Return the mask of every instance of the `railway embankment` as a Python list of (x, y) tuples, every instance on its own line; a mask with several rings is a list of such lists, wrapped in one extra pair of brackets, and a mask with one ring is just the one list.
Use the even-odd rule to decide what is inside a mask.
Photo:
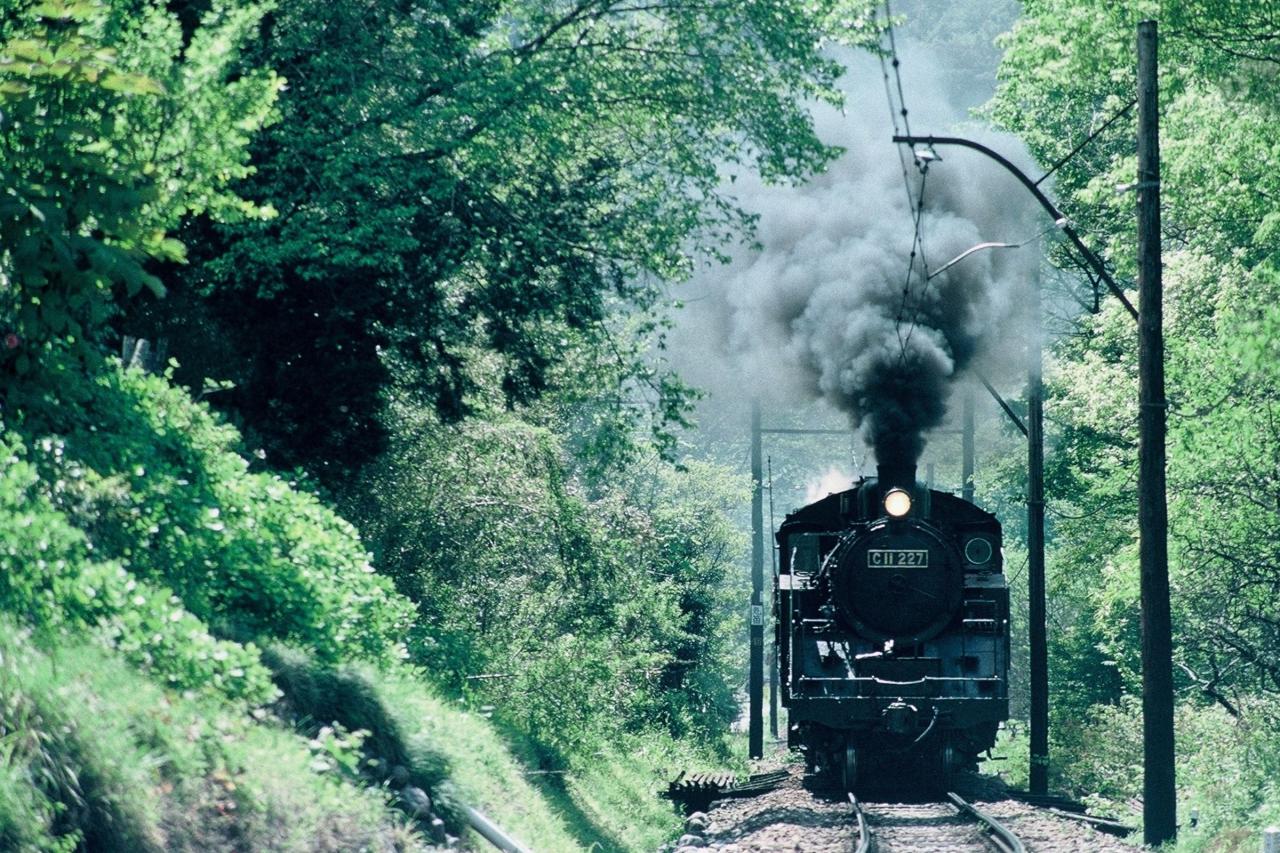
[(407, 673), (397, 677), (359, 666), (321, 667), (295, 653), (269, 652), (264, 655), (283, 690), (279, 701), (249, 714), (196, 695), (169, 692), (93, 644), (62, 644), (52, 651), (34, 645), (26, 633), (0, 621), (0, 730), (6, 750), (0, 769), (0, 850), (59, 851), (74, 837), (88, 849), (146, 851), (278, 850), (291, 851), (494, 849), (468, 826), (467, 809), (476, 809), (531, 851), (571, 851), (591, 848), (650, 850), (677, 830), (680, 818), (653, 796), (663, 744), (654, 742), (595, 756), (592, 766), (548, 773), (528, 764), (523, 752), (486, 716), (443, 697)]
[[(275, 851), (422, 850), (453, 845), (488, 847), (469, 828), (473, 808), (532, 850), (651, 849), (678, 829), (679, 819), (654, 794), (674, 766), (688, 766), (694, 748), (646, 722), (658, 681), (636, 681), (626, 693), (603, 665), (618, 658), (598, 622), (575, 647), (549, 618), (571, 595), (531, 601), (517, 588), (499, 602), (526, 605), (537, 629), (518, 650), (491, 626), (485, 656), (457, 583), (416, 603), (398, 591), (365, 539), (326, 495), (267, 467), (235, 429), (165, 377), (108, 364), (94, 377), (74, 377), (24, 405), (21, 421), (0, 420), (0, 851)], [(633, 717), (584, 691), (580, 672), (596, 673)], [(453, 635), (421, 617), (424, 609), (456, 604), (460, 630)], [(472, 500), (500, 524), (509, 516), (501, 499), (486, 492)], [(496, 652), (503, 652), (502, 681), (471, 683), (468, 673), (491, 673)], [(557, 542), (557, 532), (522, 524), (517, 528)], [(558, 505), (575, 514), (582, 504), (562, 494)], [(468, 580), (485, 569), (467, 553)], [(646, 626), (629, 604), (625, 624)]]

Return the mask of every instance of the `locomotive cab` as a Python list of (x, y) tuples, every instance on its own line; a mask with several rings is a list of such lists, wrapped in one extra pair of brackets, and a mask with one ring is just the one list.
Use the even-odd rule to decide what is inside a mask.
[(969, 763), (994, 743), (997, 726), (1008, 714), (1008, 594), (1002, 571), (1000, 525), (993, 515), (962, 499), (915, 483), (914, 469), (896, 470), (882, 466), (876, 476), (788, 515), (777, 535), (781, 553), (775, 616), (783, 703), (790, 714), (789, 744), (804, 751), (810, 768), (838, 770), (851, 790), (860, 764), (892, 765), (900, 775), (913, 770), (936, 780)]

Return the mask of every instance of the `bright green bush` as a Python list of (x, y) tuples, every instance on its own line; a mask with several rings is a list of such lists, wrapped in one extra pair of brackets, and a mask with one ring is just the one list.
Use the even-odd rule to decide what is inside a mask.
[(395, 660), (412, 615), (412, 606), (393, 592), (391, 582), (375, 574), (355, 529), (312, 495), (274, 474), (250, 471), (249, 462), (238, 453), (239, 433), (163, 378), (107, 364), (89, 381), (66, 367), (49, 371), (53, 382), (25, 408), (19, 431), (29, 436), (45, 497), (85, 533), (97, 559), (117, 561), (139, 579), (172, 589), (183, 605), (220, 635), (244, 641), (266, 636), (297, 643), (329, 661), (351, 658)]
[(254, 38), (269, 4), (221, 0), (184, 6), (190, 17), (186, 31), (173, 5), (153, 0), (11, 0), (0, 23), (0, 103), (0, 185), (5, 189), (0, 202), (0, 335), (13, 335), (13, 345), (0, 346), (0, 391), (38, 376), (42, 360), (73, 350), (92, 360), (103, 328), (118, 306), (144, 289), (163, 294), (164, 286), (152, 273), (154, 262), (184, 260), (185, 247), (170, 235), (184, 216), (205, 213), (221, 221), (269, 214), (229, 190), (230, 183), (249, 176), (248, 140), (269, 118), (281, 80), (268, 70), (244, 67), (239, 48)]
[[(135, 576), (116, 561), (99, 559), (87, 537), (56, 509), (45, 492), (67, 488), (65, 480), (43, 484), (18, 436), (0, 431), (0, 607), (0, 610), (46, 632), (97, 633), (115, 645), (127, 658), (152, 672), (158, 679), (179, 689), (211, 689), (227, 697), (259, 703), (274, 697), (274, 689), (253, 648), (213, 638), (202, 622), (187, 611), (180, 600), (163, 587)], [(61, 450), (50, 439), (44, 452), (56, 458)], [(67, 476), (74, 476), (75, 466), (68, 466)]]

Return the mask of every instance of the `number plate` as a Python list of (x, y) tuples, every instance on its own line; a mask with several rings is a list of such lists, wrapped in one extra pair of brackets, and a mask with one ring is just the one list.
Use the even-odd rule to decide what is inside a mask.
[(925, 549), (869, 549), (867, 553), (867, 566), (874, 568), (924, 568), (929, 566), (929, 551)]

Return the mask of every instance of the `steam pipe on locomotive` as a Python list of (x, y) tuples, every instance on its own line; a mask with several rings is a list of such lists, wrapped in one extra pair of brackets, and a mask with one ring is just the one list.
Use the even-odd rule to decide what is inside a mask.
[(777, 534), (781, 557), (774, 598), (781, 699), (789, 715), (788, 745), (804, 752), (809, 771), (830, 771), (852, 792), (861, 770), (944, 783), (951, 773), (975, 763), (977, 755), (994, 744), (999, 723), (1008, 717), (1009, 597), (1002, 569), (1001, 527), (995, 516), (954, 495), (918, 484), (913, 464), (880, 464), (876, 476), (788, 514)]

